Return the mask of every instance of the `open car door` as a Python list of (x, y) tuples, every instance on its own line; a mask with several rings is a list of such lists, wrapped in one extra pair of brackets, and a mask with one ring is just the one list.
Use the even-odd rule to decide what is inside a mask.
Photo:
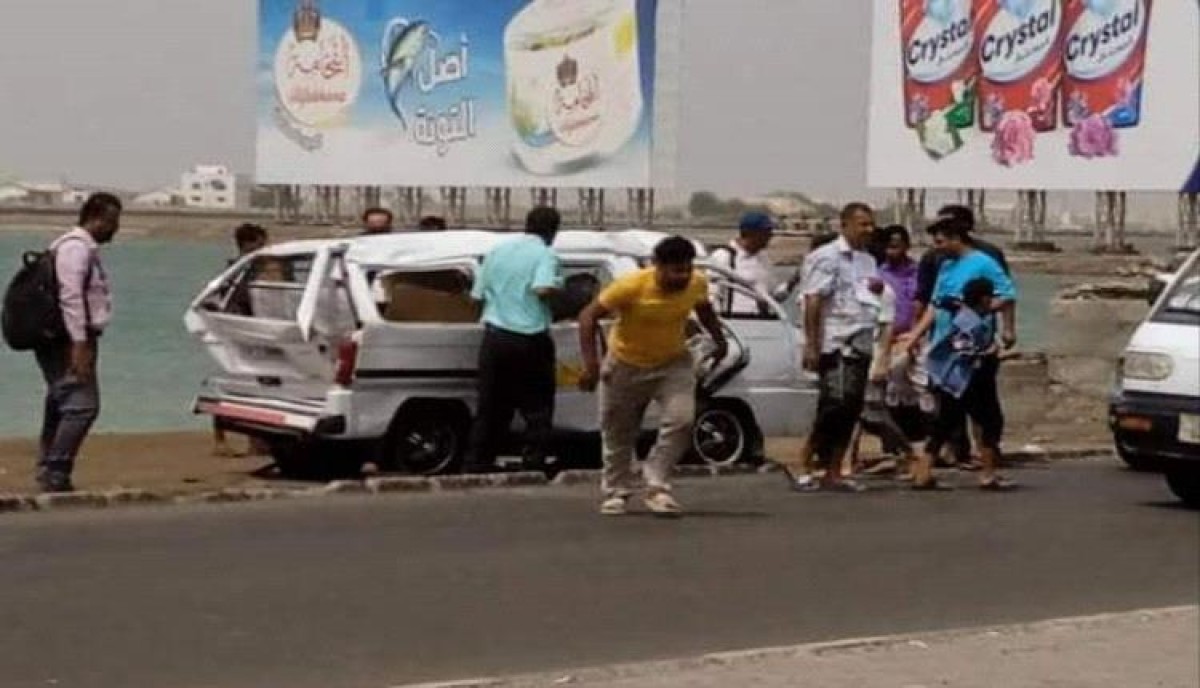
[(184, 318), (188, 330), (202, 341), (221, 371), (212, 381), (228, 393), (288, 397), (323, 395), (334, 376), (338, 343), (356, 329), (357, 320), (345, 283), (344, 246), (330, 245), (290, 254), (260, 253), (242, 260), (202, 291)]

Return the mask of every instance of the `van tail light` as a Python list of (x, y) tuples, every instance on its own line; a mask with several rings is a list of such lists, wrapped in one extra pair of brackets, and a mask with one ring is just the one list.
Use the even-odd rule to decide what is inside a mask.
[(357, 341), (351, 336), (341, 341), (338, 347), (335, 377), (335, 383), (341, 386), (350, 386), (354, 381), (359, 346)]

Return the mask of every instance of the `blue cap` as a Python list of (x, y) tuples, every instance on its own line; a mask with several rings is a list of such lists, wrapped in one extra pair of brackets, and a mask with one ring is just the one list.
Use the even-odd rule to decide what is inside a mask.
[(776, 229), (775, 223), (768, 214), (760, 212), (747, 212), (742, 216), (739, 227), (740, 231), (745, 232), (770, 232)]

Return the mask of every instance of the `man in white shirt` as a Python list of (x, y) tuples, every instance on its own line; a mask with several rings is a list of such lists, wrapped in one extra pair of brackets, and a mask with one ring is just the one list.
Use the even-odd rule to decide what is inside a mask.
[[(774, 281), (773, 272), (774, 266), (767, 252), (776, 227), (774, 222), (767, 214), (759, 212), (748, 212), (742, 218), (739, 225), (739, 235), (725, 246), (718, 247), (710, 253), (709, 262), (713, 265), (727, 269), (746, 282), (764, 293), (770, 294)], [(710, 298), (718, 313), (723, 316), (740, 315), (761, 315), (765, 304), (733, 290), (715, 285), (710, 289)]]
[(851, 203), (841, 212), (841, 233), (837, 239), (820, 247), (806, 260), (805, 279), (802, 288), (805, 300), (804, 369), (820, 376), (820, 398), (813, 432), (802, 452), (799, 475), (788, 471), (798, 489), (807, 490), (817, 486), (811, 475), (814, 454), (823, 459), (827, 468), (821, 488), (859, 491), (855, 483), (842, 480), (838, 464), (849, 446), (853, 430), (862, 412), (879, 313), (879, 297), (884, 285), (878, 278), (875, 260), (865, 251), (874, 229), (874, 212), (863, 203)]

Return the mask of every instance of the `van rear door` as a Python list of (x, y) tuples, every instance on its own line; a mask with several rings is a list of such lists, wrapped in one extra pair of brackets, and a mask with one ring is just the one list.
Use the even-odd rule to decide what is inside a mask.
[(221, 371), (210, 383), (224, 393), (282, 398), (322, 398), (334, 379), (338, 344), (357, 329), (357, 321), (345, 282), (344, 248), (325, 246), (308, 250), (286, 253), (261, 253), (241, 261), (212, 284), (195, 300), (185, 319), (188, 330), (201, 339)]

